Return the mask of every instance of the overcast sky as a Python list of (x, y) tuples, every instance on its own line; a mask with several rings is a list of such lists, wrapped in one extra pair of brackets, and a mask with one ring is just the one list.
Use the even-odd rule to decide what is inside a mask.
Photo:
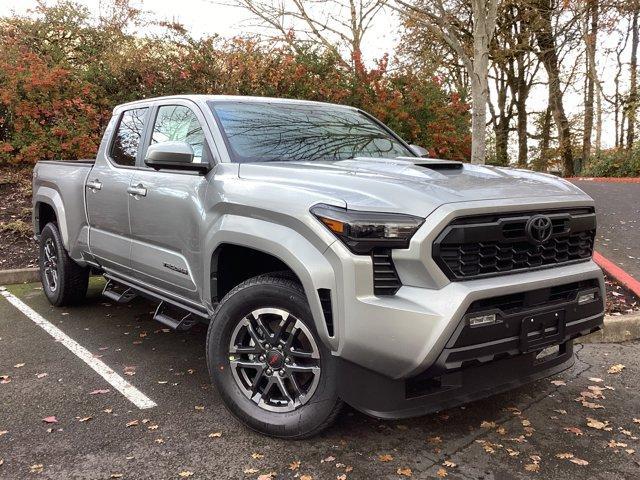
[[(177, 2), (173, 0), (132, 0), (132, 5), (150, 12), (158, 19), (175, 20), (185, 25), (191, 32), (195, 36), (218, 34), (224, 37), (231, 37), (249, 33), (259, 33), (264, 30), (255, 26), (256, 22), (245, 10), (224, 4), (224, 0), (181, 0)], [(393, 14), (383, 12), (377, 16), (370, 32), (365, 38), (363, 53), (367, 62), (380, 58), (386, 53), (392, 54), (396, 43), (398, 20)], [(13, 11), (24, 13), (37, 4), (35, 0), (0, 0), (0, 15), (6, 15)], [(79, 3), (87, 5), (92, 11), (99, 11), (101, 3), (106, 4), (105, 0), (75, 0)], [(48, 0), (48, 4), (54, 4), (55, 0)]]

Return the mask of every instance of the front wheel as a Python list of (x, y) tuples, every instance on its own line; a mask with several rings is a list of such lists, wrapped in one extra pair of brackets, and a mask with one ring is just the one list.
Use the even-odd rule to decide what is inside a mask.
[(48, 223), (43, 229), (40, 236), (39, 257), (40, 274), (44, 292), (51, 304), (59, 307), (74, 304), (85, 298), (88, 286), (89, 270), (75, 263), (69, 256), (63, 244), (62, 238), (55, 223)]
[(304, 438), (312, 436), (329, 426), (338, 415), (341, 403), (337, 396), (336, 364), (329, 351), (318, 338), (304, 292), (299, 283), (287, 276), (274, 274), (255, 277), (235, 287), (222, 301), (209, 327), (207, 339), (207, 359), (210, 375), (228, 409), (244, 423), (254, 430), (267, 435), (284, 438)]

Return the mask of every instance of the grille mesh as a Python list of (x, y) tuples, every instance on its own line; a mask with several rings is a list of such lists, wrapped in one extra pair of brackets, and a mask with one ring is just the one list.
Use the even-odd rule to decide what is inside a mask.
[(491, 219), (479, 218), (476, 224), (469, 217), (452, 223), (438, 238), (434, 244), (434, 258), (450, 279), (463, 280), (524, 271), (587, 260), (592, 256), (595, 233), (595, 214), (591, 212), (555, 212), (550, 215), (554, 228), (554, 233), (548, 241), (541, 245), (534, 244), (527, 240), (523, 226), (532, 214), (526, 215), (520, 214)]

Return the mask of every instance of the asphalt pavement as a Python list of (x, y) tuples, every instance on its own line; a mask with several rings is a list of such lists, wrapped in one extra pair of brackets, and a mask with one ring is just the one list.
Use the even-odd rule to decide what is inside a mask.
[(39, 285), (13, 286), (9, 291), (85, 348), (155, 402), (157, 406), (142, 411), (48, 333), (0, 296), (0, 479), (253, 479), (273, 473), (272, 479), (398, 479), (403, 478), (500, 479), (631, 479), (640, 477), (640, 394), (640, 343), (578, 345), (576, 366), (560, 375), (463, 407), (404, 421), (378, 421), (347, 408), (334, 426), (315, 439), (294, 442), (271, 439), (247, 430), (227, 412), (209, 381), (204, 358), (205, 328), (198, 327), (186, 333), (170, 332), (150, 318), (154, 305), (140, 299), (120, 307), (99, 297), (100, 282), (92, 279), (91, 295), (83, 306), (59, 310), (48, 305)]
[(595, 200), (598, 225), (598, 232), (596, 242), (596, 250), (623, 269), (640, 282), (640, 183), (616, 183), (581, 180), (572, 181)]

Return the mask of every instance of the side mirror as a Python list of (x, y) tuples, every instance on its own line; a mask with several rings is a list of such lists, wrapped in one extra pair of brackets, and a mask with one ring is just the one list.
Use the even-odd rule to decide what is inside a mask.
[(163, 169), (184, 170), (197, 171), (205, 174), (211, 167), (205, 163), (193, 163), (194, 155), (192, 147), (185, 142), (163, 142), (149, 146), (146, 153), (145, 162), (146, 165), (157, 170)]
[(417, 145), (411, 144), (410, 147), (413, 153), (419, 157), (428, 157), (428, 150), (422, 147)]

